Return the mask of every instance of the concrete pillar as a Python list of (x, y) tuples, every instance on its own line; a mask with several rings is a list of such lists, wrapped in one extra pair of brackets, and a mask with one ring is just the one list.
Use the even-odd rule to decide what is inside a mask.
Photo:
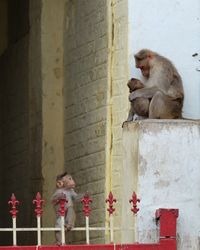
[[(200, 186), (200, 173), (199, 168), (200, 156), (199, 152), (200, 146), (200, 121), (178, 120), (144, 120), (144, 121), (125, 123), (123, 129), (123, 154), (124, 162), (122, 174), (122, 185), (126, 196), (122, 202), (127, 204), (127, 200), (133, 190), (136, 192), (141, 199), (139, 206), (140, 210), (134, 223), (135, 231), (135, 240), (141, 242), (154, 242), (158, 241), (157, 228), (154, 221), (155, 210), (159, 208), (175, 208), (179, 209), (179, 214), (177, 231), (178, 243), (178, 249), (198, 249), (198, 243), (200, 223), (199, 219), (200, 215), (200, 208), (199, 210), (200, 198), (199, 194)], [(123, 209), (122, 224), (130, 226), (133, 222), (133, 215)], [(127, 236), (127, 232), (124, 232), (124, 240)]]

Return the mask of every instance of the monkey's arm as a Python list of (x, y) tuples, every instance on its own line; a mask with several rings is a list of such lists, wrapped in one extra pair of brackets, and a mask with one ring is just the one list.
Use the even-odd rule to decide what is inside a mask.
[(81, 200), (84, 196), (86, 194), (77, 194), (72, 188), (71, 192), (71, 196), (74, 201), (77, 202), (81, 201)]
[(152, 87), (148, 88), (145, 88), (139, 89), (129, 94), (129, 101), (133, 101), (135, 99), (140, 97), (147, 98), (152, 98), (157, 91), (159, 91), (161, 90), (157, 87)]
[(68, 207), (66, 218), (66, 226), (65, 224), (67, 231), (69, 231), (74, 227), (76, 216), (73, 206), (69, 206), (71, 207)]
[(62, 192), (64, 191), (60, 189), (58, 190), (56, 190), (56, 191), (51, 198), (51, 202), (54, 204), (55, 204), (59, 201), (58, 200), (62, 199), (66, 199), (66, 195)]

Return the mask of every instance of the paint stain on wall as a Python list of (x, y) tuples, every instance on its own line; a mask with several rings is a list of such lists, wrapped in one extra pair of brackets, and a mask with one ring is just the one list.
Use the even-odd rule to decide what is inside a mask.
[(154, 184), (155, 188), (159, 188), (168, 187), (170, 184), (170, 182), (165, 180), (160, 180), (162, 179), (159, 180)]

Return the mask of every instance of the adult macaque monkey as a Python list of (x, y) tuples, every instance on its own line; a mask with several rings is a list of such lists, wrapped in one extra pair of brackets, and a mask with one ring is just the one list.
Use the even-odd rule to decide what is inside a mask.
[[(131, 102), (131, 105), (129, 113), (127, 120), (128, 121), (143, 119), (148, 118), (149, 110), (149, 106), (150, 100), (146, 98), (140, 97), (141, 98), (137, 98)], [(135, 78), (132, 78), (128, 81), (127, 85), (129, 89), (130, 94), (131, 93), (134, 91), (139, 89), (144, 88), (144, 84), (139, 80)]]
[(145, 79), (144, 83), (145, 87), (130, 93), (129, 98), (131, 102), (137, 98), (143, 97), (151, 100), (149, 107), (149, 118), (156, 119), (176, 119), (182, 117), (182, 111), (184, 95), (183, 87), (181, 77), (177, 70), (171, 62), (166, 58), (154, 52), (147, 49), (141, 49), (135, 56), (136, 69), (137, 68), (141, 69), (141, 72)]

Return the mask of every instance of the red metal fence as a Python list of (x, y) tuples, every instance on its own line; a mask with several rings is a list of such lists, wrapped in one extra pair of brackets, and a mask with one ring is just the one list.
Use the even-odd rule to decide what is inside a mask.
[[(8, 202), (11, 206), (12, 224), (12, 228), (0, 228), (0, 236), (2, 231), (11, 231), (13, 235), (13, 246), (0, 246), (0, 250), (6, 250), (10, 249), (15, 250), (36, 250), (34, 249), (49, 250), (59, 249), (68, 250), (176, 250), (176, 223), (178, 216), (178, 209), (158, 209), (155, 214), (156, 220), (159, 225), (159, 242), (152, 244), (142, 244), (138, 243), (128, 244), (114, 244), (113, 235), (115, 228), (113, 225), (113, 214), (115, 211), (114, 204), (116, 200), (110, 191), (109, 198), (105, 201), (109, 204), (108, 210), (110, 219), (110, 224), (109, 228), (104, 227), (94, 228), (89, 226), (89, 218), (91, 210), (89, 206), (92, 201), (90, 197), (87, 194), (82, 200), (83, 206), (83, 210), (86, 220), (86, 226), (81, 228), (74, 228), (73, 231), (81, 230), (85, 230), (86, 234), (86, 245), (65, 245), (65, 233), (64, 220), (65, 212), (63, 204), (67, 200), (60, 200), (60, 215), (63, 222), (61, 228), (49, 228), (41, 227), (42, 206), (44, 201), (42, 199), (40, 194), (38, 193), (33, 201), (34, 204), (36, 205), (35, 212), (37, 219), (37, 228), (17, 228), (16, 220), (18, 211), (17, 210), (17, 206), (19, 203), (13, 194), (10, 201)], [(89, 244), (89, 232), (92, 230), (110, 230), (110, 240), (111, 244), (94, 245)], [(46, 231), (57, 231), (59, 230), (62, 234), (62, 246), (48, 246), (42, 245), (41, 238), (41, 232)], [(17, 231), (37, 231), (37, 246), (17, 246)], [(131, 210), (135, 215), (138, 211), (137, 203), (140, 201), (134, 192), (129, 202), (133, 204)]]

